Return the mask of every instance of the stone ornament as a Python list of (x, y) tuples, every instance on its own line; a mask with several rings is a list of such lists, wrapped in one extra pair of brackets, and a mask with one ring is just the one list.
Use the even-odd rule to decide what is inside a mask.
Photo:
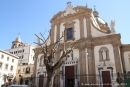
[(73, 4), (72, 6), (71, 2), (68, 2), (67, 4), (66, 11), (69, 15), (73, 9)]
[(111, 31), (112, 33), (115, 32), (115, 19), (114, 21), (112, 20), (111, 19), (110, 28), (111, 26)]

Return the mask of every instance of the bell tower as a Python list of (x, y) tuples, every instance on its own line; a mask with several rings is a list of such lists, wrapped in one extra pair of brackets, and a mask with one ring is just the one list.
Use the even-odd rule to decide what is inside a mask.
[(17, 35), (19, 36), (15, 39), (16, 40), (12, 42), (12, 46), (11, 49), (14, 48), (16, 48), (23, 45), (23, 43), (22, 43), (20, 38), (20, 34)]

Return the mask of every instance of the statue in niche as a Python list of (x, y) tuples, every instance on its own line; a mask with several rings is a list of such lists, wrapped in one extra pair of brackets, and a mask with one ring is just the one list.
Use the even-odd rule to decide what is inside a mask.
[(107, 59), (106, 55), (106, 51), (104, 50), (102, 50), (102, 59), (105, 60)]

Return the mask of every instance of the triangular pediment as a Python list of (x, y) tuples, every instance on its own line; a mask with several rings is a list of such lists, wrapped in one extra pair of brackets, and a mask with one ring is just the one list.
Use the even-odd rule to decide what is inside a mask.
[(59, 18), (63, 12), (61, 11), (59, 12), (55, 15), (53, 16), (51, 20), (54, 20)]
[(92, 12), (92, 10), (84, 6), (76, 6), (78, 7), (74, 7), (70, 13), (66, 13), (68, 12), (66, 10), (58, 12), (56, 15), (54, 15), (50, 21), (55, 20), (66, 17), (66, 16), (70, 15), (74, 15), (79, 13), (79, 14), (84, 12), (87, 13), (88, 11), (88, 13)]

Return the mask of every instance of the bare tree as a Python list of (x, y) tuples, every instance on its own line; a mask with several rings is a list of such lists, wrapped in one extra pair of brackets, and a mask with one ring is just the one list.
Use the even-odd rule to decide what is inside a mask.
[[(53, 81), (55, 74), (55, 70), (56, 70), (65, 63), (65, 58), (67, 58), (69, 53), (71, 53), (76, 43), (72, 44), (69, 48), (69, 49), (64, 50), (66, 49), (60, 49), (61, 45), (62, 45), (63, 47), (63, 43), (61, 44), (62, 39), (61, 41), (61, 39), (65, 36), (62, 34), (62, 35), (59, 39), (59, 40), (52, 44), (47, 45), (49, 44), (47, 43), (51, 43), (49, 41), (49, 39), (45, 39), (41, 33), (39, 34), (43, 37), (41, 39), (38, 35), (34, 34), (39, 38), (39, 40), (43, 42), (43, 44), (42, 44), (38, 42), (39, 43), (34, 42), (37, 44), (42, 48), (42, 52), (44, 56), (43, 59), (44, 57), (44, 64), (46, 68), (47, 74), (47, 79), (46, 86), (44, 87), (52, 87), (53, 85)], [(60, 56), (59, 60), (55, 62), (54, 61), (56, 51), (57, 53), (59, 50), (61, 54), (59, 54)]]

